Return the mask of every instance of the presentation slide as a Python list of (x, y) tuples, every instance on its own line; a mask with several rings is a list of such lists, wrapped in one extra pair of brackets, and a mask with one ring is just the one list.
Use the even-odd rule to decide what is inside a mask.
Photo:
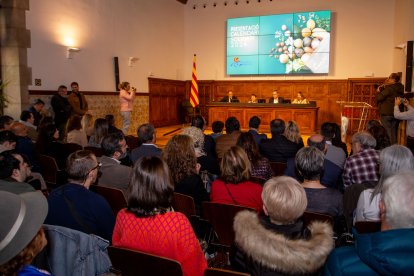
[(284, 14), (250, 17), (227, 19), (227, 75), (257, 75), (288, 74), (329, 74), (330, 32), (331, 11), (313, 11), (288, 14)]

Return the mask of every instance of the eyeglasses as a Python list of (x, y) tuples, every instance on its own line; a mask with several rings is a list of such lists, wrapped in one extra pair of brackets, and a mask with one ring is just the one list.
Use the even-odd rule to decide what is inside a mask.
[(103, 163), (99, 162), (98, 163), (96, 166), (89, 170), (88, 174), (94, 170), (96, 169), (100, 170), (98, 169), (103, 165), (101, 164)]

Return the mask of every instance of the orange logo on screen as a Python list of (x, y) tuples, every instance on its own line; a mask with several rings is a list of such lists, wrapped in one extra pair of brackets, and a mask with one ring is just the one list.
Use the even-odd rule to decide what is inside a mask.
[(233, 61), (237, 63), (239, 62), (239, 57), (234, 57)]

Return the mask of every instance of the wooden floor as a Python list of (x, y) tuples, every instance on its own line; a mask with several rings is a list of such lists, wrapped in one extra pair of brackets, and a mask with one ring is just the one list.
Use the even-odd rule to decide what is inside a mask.
[[(180, 134), (183, 128), (190, 126), (189, 124), (185, 124), (181, 125), (176, 125), (156, 128), (156, 135), (157, 139), (156, 143), (158, 147), (163, 148), (164, 148), (170, 138), (171, 138), (175, 135)], [(302, 135), (302, 138), (306, 146), (306, 142), (309, 137), (309, 135)], [(212, 133), (212, 132), (211, 128), (205, 129), (205, 133), (208, 134)], [(265, 133), (269, 139), (271, 136), (270, 132), (269, 133)], [(244, 131), (248, 131), (246, 130), (241, 130)]]

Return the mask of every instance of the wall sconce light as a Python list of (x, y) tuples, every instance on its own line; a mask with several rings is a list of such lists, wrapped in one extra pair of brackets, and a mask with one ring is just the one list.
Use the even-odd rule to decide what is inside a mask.
[(135, 65), (135, 63), (140, 59), (137, 57), (129, 57), (128, 60), (128, 66), (131, 67)]
[(75, 47), (68, 47), (67, 50), (67, 56), (66, 54), (67, 59), (72, 59), (73, 57), (73, 53), (76, 53), (80, 51), (82, 49)]

